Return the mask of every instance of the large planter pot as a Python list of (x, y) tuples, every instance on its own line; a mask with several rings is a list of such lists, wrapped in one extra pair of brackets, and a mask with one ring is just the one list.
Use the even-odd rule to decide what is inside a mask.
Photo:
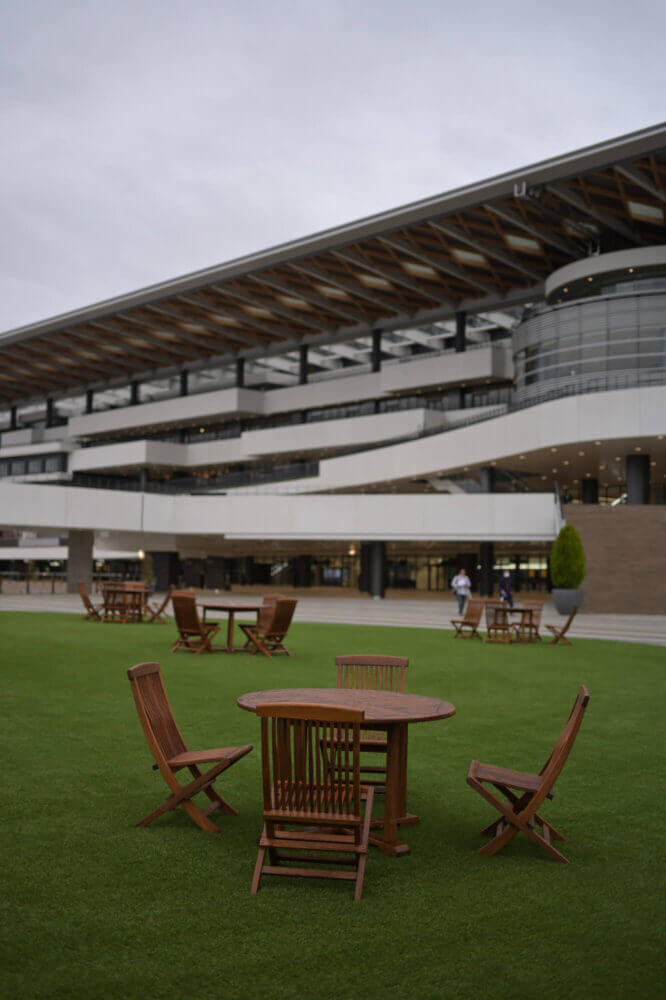
[(583, 593), (582, 589), (569, 589), (553, 588), (552, 595), (554, 605), (559, 614), (565, 616), (569, 615), (574, 605), (581, 609), (583, 598)]

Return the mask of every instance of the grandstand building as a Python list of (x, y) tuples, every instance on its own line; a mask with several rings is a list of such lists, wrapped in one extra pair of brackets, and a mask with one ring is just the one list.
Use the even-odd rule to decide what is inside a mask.
[(464, 564), (481, 594), (492, 594), (498, 571), (511, 567), (518, 588), (546, 590), (549, 547), (565, 518), (580, 528), (588, 556), (587, 610), (664, 612), (666, 591), (662, 566), (666, 517), (666, 128), (663, 124), (303, 239), (0, 335), (0, 566), (11, 571), (27, 561), (67, 567), (69, 584), (91, 577), (93, 563), (134, 571), (139, 551), (151, 553), (159, 589), (174, 583), (217, 588), (239, 585), (343, 587), (380, 597), (391, 590), (445, 591), (456, 568)]

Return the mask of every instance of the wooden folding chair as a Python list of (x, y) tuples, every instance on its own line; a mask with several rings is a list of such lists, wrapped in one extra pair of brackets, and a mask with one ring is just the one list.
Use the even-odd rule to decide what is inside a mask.
[[(141, 663), (127, 671), (142, 728), (155, 761), (153, 770), (159, 770), (172, 793), (163, 804), (139, 821), (135, 826), (147, 826), (164, 813), (181, 805), (202, 831), (219, 832), (218, 828), (208, 817), (218, 809), (224, 814), (237, 816), (237, 811), (212, 788), (214, 781), (228, 768), (251, 751), (252, 745), (229, 747), (198, 751), (188, 751), (169, 704), (158, 663)], [(212, 804), (203, 811), (190, 800), (202, 791)], [(181, 785), (175, 775), (186, 766), (194, 779), (186, 785)], [(202, 774), (198, 764), (215, 763), (214, 767)]]
[[(349, 655), (335, 657), (335, 663), (337, 670), (337, 688), (383, 690), (404, 693), (405, 687), (405, 672), (409, 664), (408, 658), (371, 655)], [(360, 737), (360, 753), (387, 754), (387, 738), (385, 733), (374, 731), (362, 731)], [(386, 765), (361, 764), (361, 772), (364, 784), (375, 786), (378, 791), (385, 791), (386, 783)], [(365, 778), (367, 774), (381, 775), (379, 778)]]
[(263, 611), (266, 610), (266, 616), (262, 623), (250, 624), (241, 624), (240, 626), (252, 647), (248, 651), (253, 654), (260, 652), (269, 657), (274, 653), (283, 652), (290, 656), (291, 654), (285, 646), (283, 641), (287, 633), (297, 602), (296, 600), (286, 599), (277, 599), (273, 604), (269, 605), (259, 613), (258, 618), (261, 618)]
[(488, 602), (485, 603), (486, 629), (486, 633), (483, 642), (498, 642), (511, 643), (511, 638), (512, 626), (508, 619), (508, 608), (503, 604)]
[(571, 642), (566, 638), (566, 634), (572, 623), (578, 609), (578, 605), (574, 605), (563, 627), (558, 628), (557, 626), (549, 625), (544, 626), (552, 633), (553, 637), (550, 644), (561, 642), (566, 645), (571, 645)]
[[(280, 594), (267, 594), (263, 596), (261, 609), (257, 614), (256, 622), (250, 623), (262, 633), (272, 622), (275, 604), (280, 600), (286, 600), (287, 598)], [(253, 641), (246, 633), (246, 640), (242, 649), (248, 649), (253, 645)], [(238, 623), (242, 629), (244, 623)]]
[[(265, 823), (259, 843), (259, 850), (250, 892), (256, 895), (263, 875), (328, 878), (355, 881), (355, 901), (361, 899), (365, 872), (374, 789), (362, 787), (360, 781), (360, 729), (364, 712), (338, 706), (273, 704), (257, 706), (257, 714), (261, 717), (262, 773)], [(268, 851), (270, 864), (264, 863)], [(364, 815), (361, 806), (362, 799), (365, 803)], [(312, 867), (321, 864), (327, 868)]]
[(541, 624), (543, 609), (543, 602), (535, 600), (527, 600), (522, 602), (523, 607), (532, 610), (531, 620), (527, 624), (527, 637), (528, 641), (542, 641), (539, 631)]
[(101, 622), (102, 618), (101, 614), (104, 604), (94, 605), (91, 600), (86, 587), (84, 583), (80, 581), (77, 584), (78, 591), (87, 613), (81, 618), (86, 621), (91, 620)]
[(470, 629), (470, 638), (476, 636), (481, 638), (478, 630), (485, 601), (478, 598), (468, 598), (463, 617), (452, 619), (451, 622), (455, 629), (454, 638), (464, 637), (464, 629)]
[[(522, 831), (552, 857), (561, 862), (569, 862), (552, 844), (552, 840), (561, 841), (566, 839), (538, 813), (546, 798), (553, 798), (553, 786), (567, 759), (574, 743), (590, 698), (588, 690), (583, 684), (580, 688), (568, 720), (549, 758), (538, 774), (524, 773), (480, 763), (475, 760), (471, 762), (466, 782), (501, 813), (501, 818), (483, 830), (482, 835), (489, 835), (493, 838), (477, 852), (483, 855), (494, 855)], [(491, 785), (505, 797), (506, 803), (484, 786), (484, 782)]]
[(173, 590), (171, 596), (179, 637), (170, 652), (174, 652), (183, 648), (198, 655), (205, 650), (211, 653), (215, 651), (210, 643), (221, 627), (214, 623), (202, 623), (199, 617), (194, 592), (190, 590), (178, 591)]
[(173, 588), (170, 586), (162, 602), (158, 605), (152, 605), (148, 602), (146, 602), (145, 612), (147, 616), (147, 624), (156, 623), (162, 624), (166, 623), (166, 610), (169, 602), (172, 596)]

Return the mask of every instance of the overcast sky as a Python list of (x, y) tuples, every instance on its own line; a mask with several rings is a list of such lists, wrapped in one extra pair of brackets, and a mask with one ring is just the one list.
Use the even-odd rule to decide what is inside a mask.
[(638, 0), (623, 4), (602, 0), (430, 2), (426, 0), (209, 0), (0, 0), (0, 179), (3, 211), (0, 246), (0, 332), (163, 280), (653, 124), (666, 117), (666, 2)]

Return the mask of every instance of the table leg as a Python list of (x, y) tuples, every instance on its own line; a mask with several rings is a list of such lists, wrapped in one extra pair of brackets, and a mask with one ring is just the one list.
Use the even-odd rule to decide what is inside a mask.
[(373, 827), (383, 824), (383, 833), (373, 832), (370, 837), (370, 842), (385, 853), (394, 856), (401, 856), (409, 853), (410, 849), (408, 845), (398, 840), (398, 826), (419, 823), (418, 816), (407, 813), (406, 800), (407, 768), (407, 746), (408, 728), (406, 723), (397, 723), (386, 727), (387, 735), (387, 749), (385, 811), (383, 819), (372, 822)]
[(234, 620), (235, 613), (232, 609), (228, 613), (227, 639), (226, 650), (229, 654), (234, 652), (233, 644)]

